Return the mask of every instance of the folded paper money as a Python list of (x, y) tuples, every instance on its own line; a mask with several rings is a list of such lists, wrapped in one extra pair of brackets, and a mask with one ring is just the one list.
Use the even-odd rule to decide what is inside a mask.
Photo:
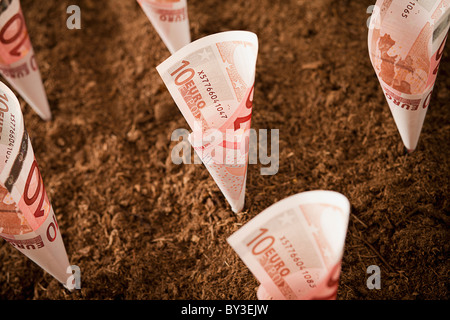
[(43, 120), (51, 120), (51, 113), (48, 101), (34, 53), (22, 12), (19, 0), (3, 0), (0, 4), (0, 72), (4, 78), (20, 95)]
[(187, 44), (191, 42), (187, 5), (187, 0), (137, 0), (146, 15), (170, 52), (172, 54)]
[(377, 0), (369, 27), (368, 43), (370, 58), (386, 98), (405, 147), (410, 153), (416, 149), (426, 114), (429, 106), (439, 67), (448, 34), (450, 22), (450, 0)]
[(257, 36), (253, 33), (245, 31), (229, 31), (208, 36), (193, 42), (182, 48), (157, 67), (159, 73), (177, 105), (192, 130), (189, 140), (201, 160), (208, 170), (229, 203), (234, 213), (243, 210), (245, 199), (245, 190), (248, 162), (249, 136), (251, 121), (253, 93), (258, 46)]
[(347, 198), (338, 192), (317, 190), (305, 192), (289, 197), (274, 204), (256, 216), (228, 238), (228, 242), (255, 276), (261, 284), (257, 293), (258, 299), (265, 300), (269, 299), (280, 300), (336, 300), (342, 258), (350, 212), (350, 204)]
[(0, 236), (54, 277), (69, 289), (73, 289), (73, 283), (68, 279), (73, 275), (54, 212), (45, 190), (44, 183), (37, 164), (29, 137), (26, 131), (19, 102), (13, 92), (4, 84), (0, 82), (0, 216)]

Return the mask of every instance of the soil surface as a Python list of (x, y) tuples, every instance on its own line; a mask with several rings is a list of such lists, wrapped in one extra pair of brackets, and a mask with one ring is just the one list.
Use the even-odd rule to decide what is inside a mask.
[[(81, 268), (81, 290), (71, 293), (48, 274), (3, 240), (0, 244), (0, 299), (209, 299), (255, 299), (258, 282), (226, 241), (227, 237), (256, 215), (277, 201), (299, 192), (318, 189), (335, 190), (347, 196), (352, 205), (338, 294), (339, 300), (372, 299), (447, 299), (449, 272), (449, 147), (450, 131), (448, 105), (450, 98), (450, 50), (445, 52), (417, 150), (411, 154), (406, 154), (395, 124), (370, 62), (367, 45), (367, 9), (375, 0), (238, 0), (232, 1), (188, 0), (192, 40), (226, 30), (247, 30), (258, 34), (259, 43), (252, 125), (256, 129), (280, 129), (280, 168), (275, 176), (261, 176), (260, 165), (249, 165), (244, 213), (234, 214), (220, 191), (203, 165), (176, 165), (171, 162), (170, 152), (177, 143), (170, 139), (175, 128), (189, 128), (154, 67), (171, 55), (135, 0), (32, 1), (22, 0), (22, 7), (53, 114), (53, 121), (45, 122), (21, 99), (25, 122), (46, 187), (57, 217), (70, 261)], [(67, 6), (80, 5), (82, 30), (67, 30)], [(381, 290), (369, 290), (366, 284), (370, 264), (381, 267)]]

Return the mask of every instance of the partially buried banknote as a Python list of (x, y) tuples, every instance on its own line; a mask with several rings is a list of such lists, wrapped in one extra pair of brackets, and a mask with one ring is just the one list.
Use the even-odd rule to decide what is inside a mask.
[(228, 238), (229, 243), (261, 284), (258, 290), (257, 295), (260, 300), (272, 299), (277, 300), (328, 300), (336, 299), (342, 258), (350, 210), (350, 205), (346, 197), (337, 192), (317, 190), (301, 193), (287, 198), (271, 206), (256, 216)]
[(441, 60), (447, 39), (450, 22), (450, 0), (378, 0), (374, 8), (374, 12), (371, 18), (369, 28), (368, 43), (370, 58), (406, 149), (411, 152), (416, 149), (426, 114), (429, 108)]
[(30, 139), (25, 128), (19, 102), (12, 91), (0, 81), (0, 236), (14, 247), (25, 255), (58, 280), (69, 289), (73, 289), (73, 283), (69, 282), (72, 272), (54, 211), (47, 195), (43, 180), (33, 151)]
[(248, 162), (249, 136), (252, 113), (255, 72), (258, 49), (257, 36), (253, 33), (245, 31), (228, 31), (203, 38), (191, 43), (177, 52), (157, 67), (157, 69), (178, 107), (193, 131), (189, 139), (195, 150), (235, 212), (241, 211), (244, 205), (246, 179)]

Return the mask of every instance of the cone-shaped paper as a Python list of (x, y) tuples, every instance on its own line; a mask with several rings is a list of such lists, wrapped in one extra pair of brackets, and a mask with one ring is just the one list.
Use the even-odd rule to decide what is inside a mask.
[(336, 299), (342, 259), (350, 211), (350, 204), (347, 198), (338, 192), (318, 190), (301, 193), (287, 198), (269, 207), (254, 218), (227, 239), (230, 244), (261, 284), (257, 294), (258, 299), (293, 300), (331, 300)]
[(245, 188), (248, 162), (249, 134), (251, 121), (253, 92), (258, 46), (257, 36), (253, 33), (245, 31), (230, 31), (209, 36), (195, 41), (181, 49), (157, 67), (158, 71), (176, 103), (193, 132), (190, 137), (190, 141), (200, 158), (207, 168), (230, 204), (234, 212), (238, 212), (243, 209), (245, 197)]
[(170, 52), (172, 54), (184, 46), (191, 42), (187, 5), (187, 0), (137, 0), (146, 15)]
[(450, 21), (450, 0), (413, 1), (405, 0), (377, 0), (371, 19), (369, 29), (368, 43), (370, 58), (386, 98), (405, 147), (410, 152), (416, 149), (437, 76), (439, 65), (446, 42)]
[(229, 203), (233, 212), (237, 213), (243, 209), (245, 200), (245, 192), (248, 158), (249, 136), (249, 129), (236, 131), (232, 130), (228, 137), (224, 139), (222, 132), (218, 130), (210, 136), (203, 137), (201, 132), (197, 132), (201, 136), (196, 136), (195, 132), (189, 136), (189, 141), (198, 155)]
[(0, 71), (3, 76), (9, 83), (35, 111), (43, 120), (51, 120), (51, 112), (34, 53), (22, 12), (19, 0), (13, 0), (11, 1), (3, 1), (0, 7)]
[(19, 102), (14, 94), (7, 86), (0, 82), (0, 216), (0, 236), (71, 290), (73, 288), (72, 283), (67, 283), (72, 273), (55, 215), (46, 193), (43, 181), (38, 168), (30, 140), (25, 129)]

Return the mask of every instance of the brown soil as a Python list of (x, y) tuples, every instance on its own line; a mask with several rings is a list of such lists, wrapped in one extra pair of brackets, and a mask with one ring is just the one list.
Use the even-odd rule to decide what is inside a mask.
[[(353, 204), (342, 267), (338, 299), (448, 299), (449, 207), (449, 114), (445, 109), (450, 98), (450, 67), (449, 50), (445, 53), (418, 148), (413, 154), (407, 155), (369, 59), (367, 45), (366, 8), (375, 2), (371, 0), (251, 0), (222, 1), (208, 0), (188, 0), (192, 40), (221, 31), (241, 29), (255, 32), (259, 38), (260, 49), (258, 57), (252, 126), (256, 129), (280, 129), (280, 170), (275, 176), (260, 176), (259, 165), (249, 165), (245, 212), (235, 215), (203, 165), (173, 165), (169, 152), (176, 143), (169, 140), (174, 129), (188, 127), (154, 67), (170, 55), (136, 1), (109, 0), (47, 1), (21, 0), (22, 6), (54, 117), (51, 122), (44, 122), (23, 102), (23, 110), (26, 124), (48, 193), (58, 219), (70, 261), (81, 268), (82, 289), (71, 294), (49, 275), (3, 240), (0, 246), (0, 298), (10, 299), (256, 299), (257, 281), (225, 240), (242, 225), (274, 202), (299, 192), (317, 189), (335, 190), (347, 196)], [(81, 7), (82, 30), (68, 30), (66, 8), (74, 3)], [(381, 291), (366, 288), (367, 267), (371, 265), (381, 266)]]

